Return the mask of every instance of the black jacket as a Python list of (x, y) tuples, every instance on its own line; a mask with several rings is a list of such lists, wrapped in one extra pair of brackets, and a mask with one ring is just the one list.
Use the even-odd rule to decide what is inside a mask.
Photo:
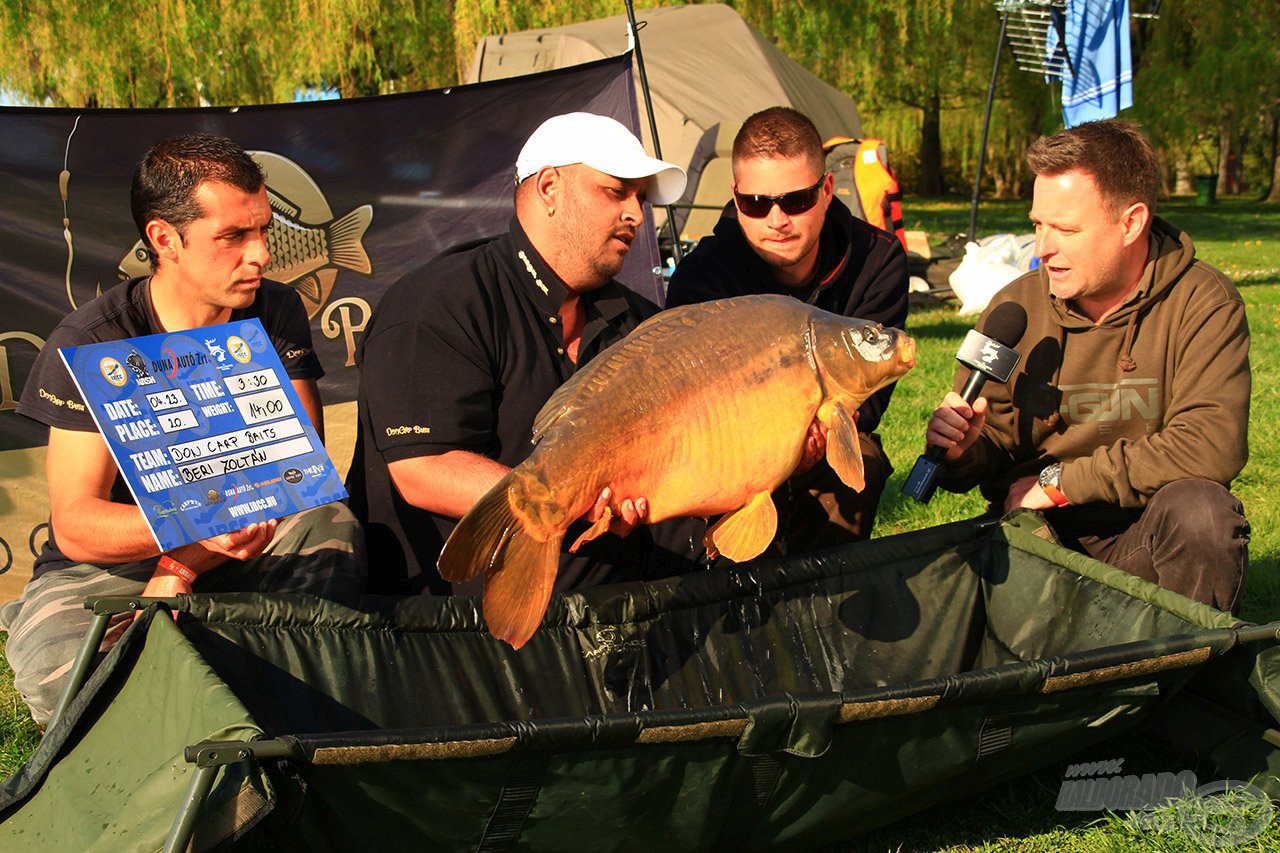
[[(891, 234), (854, 217), (839, 199), (832, 199), (820, 234), (816, 286), (806, 301), (832, 313), (879, 322), (886, 326), (904, 329), (908, 311), (908, 271), (906, 254), (898, 240)], [(770, 267), (749, 245), (738, 222), (736, 208), (730, 200), (712, 235), (702, 239), (691, 253), (684, 258), (671, 279), (666, 302), (667, 308), (742, 295), (768, 293), (796, 295), (796, 290), (776, 282)], [(867, 400), (859, 410), (859, 430), (868, 434), (876, 429), (893, 393), (892, 384)]]

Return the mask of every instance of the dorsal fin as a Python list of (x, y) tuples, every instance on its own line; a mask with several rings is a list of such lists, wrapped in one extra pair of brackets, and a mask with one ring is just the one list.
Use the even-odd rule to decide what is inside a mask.
[(296, 222), (300, 214), (300, 209), (291, 202), (268, 187), (268, 198), (271, 209), (275, 212), (280, 213), (287, 218)]

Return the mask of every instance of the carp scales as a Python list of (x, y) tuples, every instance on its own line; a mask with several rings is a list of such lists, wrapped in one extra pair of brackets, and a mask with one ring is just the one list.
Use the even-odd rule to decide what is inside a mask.
[(788, 296), (758, 295), (680, 307), (656, 315), (586, 365), (552, 395), (534, 421), (532, 454), (503, 477), (461, 520), (448, 539), (437, 563), (441, 576), (452, 583), (468, 580), (484, 569), (483, 612), (491, 634), (519, 649), (541, 625), (557, 574), (563, 537), (570, 524), (590, 510), (606, 485), (613, 493), (603, 514), (570, 550), (604, 533), (624, 499), (647, 498), (649, 524), (674, 517), (725, 515), (706, 534), (707, 551), (740, 562), (760, 555), (774, 538), (778, 517), (770, 494), (792, 474), (801, 459), (808, 431), (815, 420), (827, 428), (826, 459), (845, 484), (860, 491), (865, 482), (854, 414), (867, 397), (901, 377), (914, 365), (915, 341), (900, 331), (826, 312)]

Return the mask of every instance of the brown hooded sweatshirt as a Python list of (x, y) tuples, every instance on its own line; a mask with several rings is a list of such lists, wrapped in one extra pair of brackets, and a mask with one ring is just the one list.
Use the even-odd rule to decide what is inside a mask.
[[(1106, 504), (1127, 508), (1142, 508), (1157, 489), (1175, 480), (1197, 478), (1229, 485), (1247, 461), (1247, 430), (1251, 384), (1248, 329), (1243, 301), (1232, 283), (1217, 270), (1197, 260), (1190, 237), (1158, 217), (1153, 217), (1148, 258), (1140, 285), (1121, 306), (1098, 325), (1050, 294), (1044, 270), (1031, 271), (998, 292), (978, 324), (982, 328), (988, 314), (1002, 302), (1017, 302), (1028, 310), (1027, 331), (1016, 348), (1023, 358), (1007, 386), (989, 383), (984, 390), (990, 405), (982, 435), (961, 459), (949, 464), (942, 486), (958, 493), (979, 485), (987, 499), (1000, 506), (1012, 481), (1040, 471), (1054, 460), (1062, 462), (1060, 488), (1073, 505)], [(958, 392), (969, 372), (963, 369), (955, 384)]]

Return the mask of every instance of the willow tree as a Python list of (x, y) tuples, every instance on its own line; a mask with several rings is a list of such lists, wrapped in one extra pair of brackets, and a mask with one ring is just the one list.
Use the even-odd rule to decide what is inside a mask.
[(0, 78), (5, 88), (40, 103), (62, 106), (147, 107), (247, 104), (289, 100), (300, 86), (336, 87), (344, 96), (376, 94), (394, 88), (411, 88), (452, 83), (455, 48), (451, 23), (452, 5), (444, 1), (384, 2), (380, 0), (257, 0), (253, 3), (189, 0), (57, 0), (0, 0)]
[(1280, 16), (1264, 4), (1241, 4), (1224, 0), (1166, 0), (1144, 48), (1137, 74), (1134, 112), (1184, 175), (1190, 171), (1224, 174), (1229, 157), (1244, 155), (1242, 141), (1252, 139), (1251, 148), (1267, 159), (1255, 173), (1265, 182), (1275, 170), (1273, 143), (1277, 117), (1280, 113)]
[[(947, 188), (943, 123), (947, 111), (980, 112), (998, 32), (998, 19), (989, 0), (866, 0), (854, 9), (838, 4), (784, 4), (755, 0), (745, 0), (739, 4), (753, 24), (751, 11), (760, 6), (785, 6), (788, 11), (774, 12), (771, 36), (782, 46), (858, 101), (868, 132), (889, 137), (884, 129), (910, 126), (916, 135), (905, 148), (915, 153), (916, 191), (926, 194), (942, 194)], [(804, 15), (811, 25), (805, 28), (795, 26), (794, 17)]]

